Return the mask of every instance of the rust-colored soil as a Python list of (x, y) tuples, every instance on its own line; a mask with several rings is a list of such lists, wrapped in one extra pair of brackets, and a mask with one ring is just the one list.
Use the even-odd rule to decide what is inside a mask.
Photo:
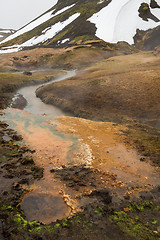
[[(154, 167), (148, 162), (144, 162), (140, 161), (141, 156), (129, 145), (124, 143), (125, 139), (121, 132), (127, 130), (127, 127), (109, 122), (99, 122), (87, 120), (81, 118), (69, 117), (60, 117), (54, 121), (50, 116), (33, 115), (23, 111), (11, 109), (5, 111), (5, 119), (9, 120), (23, 137), (25, 141), (31, 148), (35, 150), (34, 159), (37, 166), (44, 168), (44, 172), (43, 179), (35, 182), (32, 187), (32, 192), (25, 195), (22, 202), (22, 206), (25, 214), (29, 220), (34, 220), (34, 217), (41, 222), (48, 223), (57, 219), (61, 219), (76, 212), (81, 211), (81, 207), (96, 199), (88, 198), (90, 194), (99, 188), (110, 189), (114, 202), (116, 198), (122, 199), (126, 196), (138, 196), (143, 190), (150, 190), (157, 186), (160, 179), (158, 174), (159, 168)], [(52, 206), (51, 202), (54, 202), (57, 212), (52, 211)], [(82, 195), (85, 196), (82, 201), (77, 197)]]
[(90, 163), (93, 168), (97, 168), (105, 173), (109, 172), (116, 175), (117, 180), (129, 185), (133, 185), (139, 187), (147, 187), (156, 185), (157, 181), (156, 173), (154, 176), (155, 168), (148, 163), (140, 161), (141, 156), (130, 146), (124, 143), (124, 139), (122, 136), (122, 131), (125, 129), (124, 126), (118, 125), (111, 123), (95, 122), (79, 118), (65, 117), (61, 117), (57, 120), (62, 124), (57, 126), (57, 130), (61, 131), (79, 136), (81, 144), (86, 144), (89, 148), (92, 155)]

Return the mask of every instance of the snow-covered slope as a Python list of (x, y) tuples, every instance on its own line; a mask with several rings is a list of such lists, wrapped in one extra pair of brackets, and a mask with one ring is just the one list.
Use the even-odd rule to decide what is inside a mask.
[(59, 0), (57, 4), (51, 9), (21, 29), (4, 40), (0, 42), (0, 53), (18, 51), (25, 47), (49, 46), (52, 47), (62, 47), (68, 44), (73, 45), (84, 42), (88, 40), (92, 40), (101, 39), (107, 42), (116, 43), (119, 41), (125, 41), (130, 44), (134, 44), (134, 39), (137, 29), (142, 30), (146, 30), (160, 26), (160, 0), (65, 0), (67, 1)]
[(65, 11), (74, 6), (74, 4), (70, 6), (68, 6), (62, 9), (54, 14), (53, 15), (53, 10), (48, 12), (45, 14), (41, 16), (29, 24), (22, 28), (14, 34), (3, 41), (1, 43), (11, 40), (21, 35), (26, 32), (30, 31), (43, 23), (56, 16), (60, 14)]
[[(150, 0), (112, 0), (110, 4), (92, 16), (89, 20), (90, 21), (95, 24), (97, 28), (96, 32), (96, 36), (105, 41), (109, 42), (116, 43), (119, 41), (125, 41), (129, 43), (129, 44), (133, 44), (134, 43), (133, 38), (136, 33), (136, 29), (143, 30), (147, 30), (151, 28), (158, 27), (156, 26), (160, 25), (160, 21), (158, 22), (153, 21), (152, 19), (148, 19), (148, 21), (144, 21), (143, 19), (139, 17), (139, 13), (138, 10), (140, 6), (143, 2), (150, 4)], [(160, 20), (160, 8), (153, 8), (155, 9), (151, 9), (151, 13)], [(160, 0), (156, 1), (160, 3)]]

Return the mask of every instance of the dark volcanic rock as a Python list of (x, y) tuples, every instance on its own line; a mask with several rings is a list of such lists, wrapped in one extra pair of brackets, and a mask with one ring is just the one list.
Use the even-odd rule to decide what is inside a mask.
[(12, 101), (11, 107), (14, 108), (22, 110), (27, 106), (27, 100), (20, 94), (18, 94), (16, 99), (15, 99), (13, 103)]
[(137, 32), (135, 36), (134, 37), (134, 41), (136, 46), (144, 50), (148, 50), (146, 51), (152, 50), (156, 48), (160, 45), (160, 26), (156, 27), (156, 28), (145, 31), (137, 30)]
[(142, 192), (140, 195), (140, 196), (142, 199), (143, 200), (150, 200), (148, 201), (153, 200), (153, 195), (149, 192)]
[(159, 22), (159, 19), (151, 13), (149, 5), (146, 3), (142, 3), (139, 9), (138, 8), (139, 15), (144, 21), (148, 21), (148, 19), (151, 19), (156, 22)]
[(25, 75), (31, 76), (32, 74), (32, 72), (26, 71), (22, 73)]
[(160, 8), (160, 7), (156, 1), (155, 0), (151, 0), (150, 7), (153, 8)]
[(94, 191), (91, 193), (91, 196), (99, 196), (103, 202), (107, 204), (111, 203), (112, 198), (109, 193), (109, 190), (107, 189), (98, 189)]

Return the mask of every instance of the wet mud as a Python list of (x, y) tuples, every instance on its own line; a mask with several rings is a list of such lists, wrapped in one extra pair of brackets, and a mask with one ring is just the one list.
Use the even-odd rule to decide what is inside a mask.
[[(10, 123), (22, 136), (31, 149), (36, 150), (32, 155), (37, 166), (44, 169), (42, 179), (35, 181), (31, 188), (31, 192), (27, 194), (23, 197), (21, 206), (26, 216), (29, 221), (37, 220), (45, 224), (48, 224), (55, 221), (82, 211), (85, 206), (101, 199), (101, 195), (97, 194), (97, 191), (103, 192), (108, 191), (112, 199), (112, 203), (119, 204), (127, 198), (131, 200), (135, 198), (140, 199), (143, 192), (150, 191), (154, 188), (158, 187), (160, 181), (159, 168), (153, 166), (148, 162), (141, 161), (142, 156), (137, 153), (133, 148), (125, 143), (122, 134), (125, 128), (123, 126), (112, 123), (95, 122), (78, 118), (68, 117), (61, 117), (55, 120), (52, 116), (40, 115), (35, 115), (19, 110), (10, 109), (5, 111), (5, 117)], [(53, 204), (49, 205), (53, 200), (56, 210), (52, 210)], [(39, 207), (43, 204), (43, 208)]]

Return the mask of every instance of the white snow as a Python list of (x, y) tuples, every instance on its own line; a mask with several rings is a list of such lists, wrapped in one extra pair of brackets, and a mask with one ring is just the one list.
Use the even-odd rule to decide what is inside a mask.
[(63, 44), (68, 41), (71, 41), (69, 40), (71, 39), (67, 38), (63, 40), (62, 39), (61, 44)]
[(0, 50), (0, 54), (6, 53), (10, 53), (17, 52), (21, 49), (18, 48), (18, 45), (14, 46), (10, 46), (12, 47), (9, 49), (5, 48), (7, 49), (4, 48), (3, 50)]
[(0, 30), (1, 33), (11, 33), (11, 30), (2, 30), (4, 29)]
[(50, 27), (46, 28), (46, 29), (41, 32), (44, 33), (48, 30), (52, 28)]
[(99, 0), (101, 1), (97, 2), (97, 4), (101, 4), (106, 0)]
[(80, 16), (80, 13), (75, 13), (66, 20), (63, 22), (59, 22), (55, 24), (49, 29), (47, 28), (44, 34), (40, 35), (41, 36), (34, 37), (20, 45), (18, 45), (10, 46), (10, 49), (6, 48), (3, 48), (3, 50), (0, 50), (0, 53), (16, 52), (20, 50), (24, 47), (27, 47), (39, 44), (40, 43), (42, 43), (53, 37), (64, 28), (72, 22), (78, 17)]
[(53, 10), (49, 12), (48, 12), (35, 20), (30, 23), (24, 27), (19, 30), (15, 33), (8, 37), (4, 40), (1, 42), (0, 43), (0, 44), (8, 41), (14, 38), (19, 36), (24, 33), (30, 31), (43, 23), (56, 16), (67, 10), (75, 5), (76, 4), (72, 4), (72, 5), (66, 7), (60, 10), (54, 14), (51, 13), (55, 12)]
[(44, 32), (46, 33), (36, 37), (34, 37), (31, 39), (22, 44), (21, 47), (37, 45), (37, 44), (42, 43), (46, 41), (51, 38), (52, 38), (59, 32), (73, 21), (81, 14), (79, 13), (75, 13), (66, 20), (63, 22), (59, 22), (55, 24), (49, 29)]
[(2, 35), (0, 35), (0, 38), (4, 36)]
[[(95, 14), (90, 18), (88, 20), (96, 25), (97, 30), (96, 32), (96, 36), (105, 41), (115, 43), (119, 41), (125, 41), (129, 43), (130, 44), (134, 44), (133, 37), (136, 33), (136, 29), (145, 30), (156, 27), (156, 26), (160, 25), (160, 22), (156, 22), (150, 19), (147, 21), (142, 20), (138, 15), (138, 10), (141, 4), (141, 3), (145, 2), (149, 4), (151, 0), (112, 0), (112, 2)], [(160, 9), (151, 9), (152, 14), (156, 16), (156, 17), (160, 19)], [(157, 3), (159, 3), (160, 0), (157, 0)]]
[(69, 9), (73, 7), (74, 6), (76, 5), (74, 4), (71, 5), (66, 7), (60, 10), (53, 15), (56, 16)]

